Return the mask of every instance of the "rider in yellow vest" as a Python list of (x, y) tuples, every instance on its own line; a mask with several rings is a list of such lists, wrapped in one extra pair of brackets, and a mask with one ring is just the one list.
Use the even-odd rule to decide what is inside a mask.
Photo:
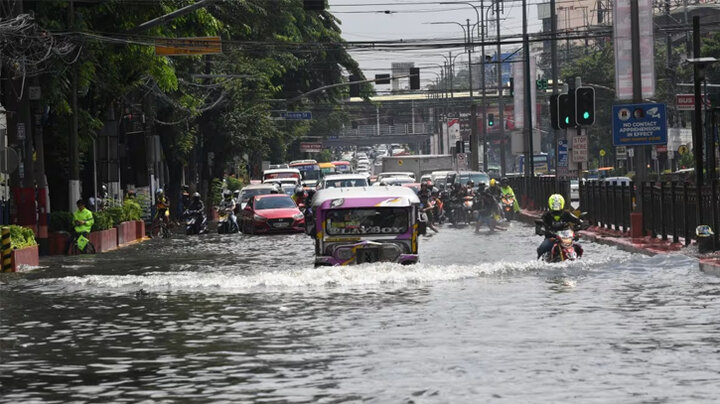
[(90, 232), (94, 223), (94, 220), (92, 212), (86, 208), (84, 201), (82, 199), (77, 201), (77, 206), (78, 210), (73, 214), (73, 223), (76, 234), (81, 235), (79, 234), (86, 235)]

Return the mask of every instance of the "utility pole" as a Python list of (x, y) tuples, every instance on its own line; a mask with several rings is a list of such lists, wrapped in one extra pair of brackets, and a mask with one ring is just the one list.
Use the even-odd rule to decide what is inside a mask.
[(466, 19), (468, 40), (468, 62), (469, 84), (470, 110), (470, 120), (471, 132), (470, 137), (471, 159), (471, 169), (475, 171), (479, 170), (479, 154), (478, 147), (479, 145), (477, 133), (477, 119), (476, 108), (473, 97), (472, 66), (472, 32), (469, 23), (470, 19)]
[[(525, 102), (524, 109), (524, 129), (526, 133), (526, 146), (525, 153), (526, 171), (527, 179), (526, 183), (529, 188), (529, 183), (534, 174), (533, 132), (532, 109), (530, 66), (530, 52), (529, 37), (527, 31), (527, 0), (522, 0), (523, 39), (524, 61), (524, 82), (525, 94), (524, 98)], [(526, 189), (526, 195), (529, 195), (528, 189)]]
[[(701, 91), (701, 85), (704, 67), (701, 63), (693, 63), (694, 71), (694, 98), (695, 102), (693, 126), (693, 149), (695, 161), (696, 187), (696, 200), (699, 206), (702, 199), (702, 188), (704, 184), (704, 180), (703, 171), (704, 167), (703, 160), (703, 135), (702, 112), (702, 106), (704, 102)], [(700, 39), (700, 16), (693, 16), (693, 58), (697, 61), (700, 57), (701, 44)], [(702, 209), (697, 208), (697, 225), (703, 224), (703, 214)], [(712, 169), (715, 169), (713, 165)]]
[[(80, 185), (79, 147), (78, 128), (78, 115), (77, 92), (78, 76), (77, 61), (72, 65), (71, 72), (71, 99), (72, 119), (69, 142), (70, 154), (70, 177), (68, 182), (69, 188), (69, 211), (76, 211), (76, 201), (81, 198)], [(74, 21), (74, 0), (70, 0), (68, 10), (68, 29), (73, 32), (75, 28)]]
[[(551, 62), (553, 86), (552, 91), (553, 95), (558, 94), (558, 71), (557, 50), (557, 46), (556, 42), (557, 38), (557, 27), (556, 0), (550, 0), (551, 22)], [(555, 168), (556, 172), (555, 179), (555, 191), (560, 193), (559, 184), (558, 166), (559, 162), (558, 144), (559, 146), (558, 130), (553, 128), (552, 131), (555, 150)]]
[[(642, 103), (642, 79), (640, 53), (640, 43), (639, 10), (638, 0), (630, 0), (631, 10), (631, 33), (632, 55), (633, 98), (633, 103)], [(636, 173), (635, 178), (635, 182), (640, 183), (647, 179), (646, 146), (637, 146), (635, 156), (635, 167)], [(642, 195), (641, 186), (638, 185), (636, 193), (636, 212), (642, 213)]]
[(487, 148), (488, 144), (487, 139), (487, 114), (486, 91), (485, 87), (486, 83), (485, 73), (486, 65), (484, 42), (485, 42), (485, 25), (483, 9), (484, 10), (483, 0), (480, 1), (481, 35), (481, 91), (481, 101), (483, 114), (482, 115), (482, 134), (483, 156), (483, 171), (488, 172), (488, 159)]
[(501, 163), (500, 172), (503, 177), (506, 173), (506, 142), (504, 128), (505, 121), (504, 116), (503, 86), (502, 79), (502, 58), (500, 41), (501, 37), (500, 32), (500, 4), (501, 0), (495, 0), (496, 12), (496, 39), (497, 43), (496, 47), (497, 57), (496, 64), (498, 92), (498, 110), (499, 126), (500, 148), (500, 159)]

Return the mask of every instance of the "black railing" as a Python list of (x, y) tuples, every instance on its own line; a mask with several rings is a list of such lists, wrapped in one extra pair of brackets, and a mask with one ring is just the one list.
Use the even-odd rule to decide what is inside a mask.
[(620, 182), (592, 181), (584, 181), (579, 184), (580, 202), (580, 210), (587, 213), (586, 220), (593, 225), (619, 231), (629, 232), (630, 226), (630, 214), (633, 208), (633, 193), (634, 187), (633, 183)]
[[(680, 242), (680, 238), (684, 238), (684, 244), (688, 246), (695, 235), (695, 228), (701, 224), (710, 225), (714, 232), (715, 246), (720, 246), (720, 241), (718, 231), (720, 224), (720, 207), (719, 190), (720, 184), (717, 179), (701, 189), (701, 199), (698, 204), (697, 195), (697, 190), (694, 184), (671, 182), (666, 183), (658, 182), (652, 182), (642, 183), (643, 223), (646, 234), (666, 240), (672, 235), (672, 241), (676, 243)], [(698, 213), (702, 211), (703, 223), (698, 223)]]
[(552, 194), (559, 193), (565, 198), (567, 207), (570, 203), (570, 184), (568, 180), (560, 180), (556, 182), (555, 178), (549, 177), (536, 177), (527, 182), (525, 177), (512, 177), (508, 179), (522, 208), (530, 210), (540, 210), (544, 211), (548, 209), (548, 199)]
[[(695, 229), (699, 224), (708, 225), (714, 230), (714, 245), (720, 248), (720, 180), (714, 180), (702, 188), (701, 199), (698, 204), (696, 188), (693, 184), (676, 182), (644, 182), (639, 184), (643, 217), (643, 234), (667, 240), (671, 238), (674, 243), (684, 242), (688, 246), (696, 238)], [(585, 219), (593, 225), (626, 233), (630, 231), (630, 216), (635, 206), (635, 183), (598, 181), (581, 181), (579, 185), (580, 211), (587, 212)], [(530, 210), (547, 210), (547, 198), (559, 189), (569, 204), (569, 182), (565, 180), (556, 183), (554, 178), (533, 178), (527, 183), (525, 177), (511, 177), (510, 183), (522, 208)], [(697, 217), (700, 209), (703, 217), (702, 223), (698, 223)]]

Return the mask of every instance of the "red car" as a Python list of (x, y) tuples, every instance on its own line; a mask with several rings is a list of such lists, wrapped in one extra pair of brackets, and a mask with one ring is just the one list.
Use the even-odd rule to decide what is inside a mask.
[(256, 195), (251, 198), (242, 212), (240, 228), (242, 232), (248, 234), (278, 232), (305, 232), (305, 221), (304, 216), (290, 196), (283, 194), (265, 194), (263, 195)]

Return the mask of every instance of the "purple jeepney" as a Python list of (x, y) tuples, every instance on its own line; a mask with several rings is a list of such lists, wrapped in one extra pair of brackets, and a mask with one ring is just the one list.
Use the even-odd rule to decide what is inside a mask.
[(395, 262), (403, 264), (415, 264), (418, 259), (418, 223), (417, 223), (419, 200), (416, 194), (409, 188), (393, 186), (375, 186), (371, 187), (337, 188), (322, 189), (314, 195), (312, 203), (312, 220), (308, 224), (308, 232), (315, 240), (315, 266), (348, 265), (377, 262)]

